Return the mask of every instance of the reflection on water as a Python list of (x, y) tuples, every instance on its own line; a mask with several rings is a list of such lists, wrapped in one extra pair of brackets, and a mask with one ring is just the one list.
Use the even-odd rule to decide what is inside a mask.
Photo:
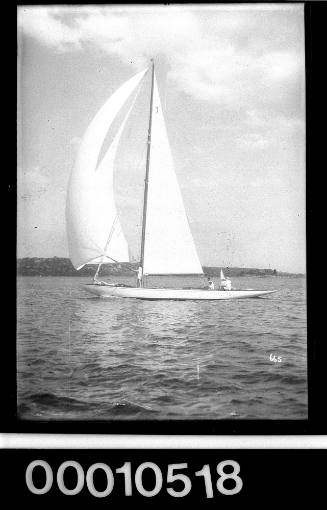
[[(304, 280), (287, 278), (241, 278), (232, 280), (235, 285), (245, 288), (277, 288), (280, 292), (264, 298), (229, 301), (146, 301), (120, 298), (100, 299), (89, 295), (79, 286), (87, 280), (80, 278), (42, 278), (27, 277), (19, 279), (18, 294), (18, 338), (17, 342), (18, 398), (20, 417), (32, 419), (227, 419), (304, 419), (307, 413), (306, 368), (306, 314)], [(271, 362), (270, 354), (281, 357), (281, 363)]]

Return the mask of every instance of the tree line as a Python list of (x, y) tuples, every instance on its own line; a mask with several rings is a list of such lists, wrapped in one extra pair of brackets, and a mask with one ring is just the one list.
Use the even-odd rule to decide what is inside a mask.
[[(31, 257), (18, 259), (17, 264), (17, 274), (23, 276), (93, 276), (96, 270), (97, 265), (87, 265), (78, 271), (73, 266), (69, 258), (60, 257), (43, 258)], [(281, 273), (277, 273), (277, 269), (263, 269), (251, 268), (229, 267), (222, 267), (223, 271), (229, 276), (276, 276)], [(130, 267), (137, 269), (139, 263), (121, 263), (119, 264), (104, 264), (101, 269), (101, 276), (112, 275), (132, 275)], [(203, 267), (204, 273), (213, 277), (220, 275), (220, 267), (208, 267)], [(289, 273), (282, 273), (284, 275)]]

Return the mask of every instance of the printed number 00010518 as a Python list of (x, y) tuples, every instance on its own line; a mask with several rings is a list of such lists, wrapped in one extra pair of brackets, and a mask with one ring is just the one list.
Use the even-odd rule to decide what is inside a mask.
[[(102, 498), (110, 495), (114, 486), (114, 475), (112, 470), (107, 464), (101, 463), (92, 464), (88, 469), (85, 477), (83, 467), (78, 462), (71, 460), (62, 463), (58, 468), (56, 477), (58, 489), (64, 494), (72, 496), (79, 494), (82, 490), (86, 481), (87, 488), (90, 494), (97, 498)], [(152, 462), (144, 462), (137, 467), (134, 478), (135, 486), (138, 493), (145, 497), (153, 497), (160, 493), (164, 482), (162, 472), (159, 466)], [(53, 470), (45, 460), (35, 460), (28, 465), (25, 474), (26, 485), (31, 493), (38, 495), (46, 494), (53, 486)], [(240, 475), (240, 465), (235, 460), (226, 460), (218, 463), (216, 470), (218, 477), (216, 481), (216, 488), (222, 495), (233, 495), (239, 493), (244, 485)], [(189, 476), (181, 471), (188, 469), (188, 463), (181, 463), (177, 464), (168, 464), (166, 484), (172, 484), (178, 481), (182, 483), (182, 487), (178, 484), (179, 491), (171, 486), (166, 488), (167, 493), (173, 497), (185, 497), (192, 489), (192, 482)], [(214, 491), (210, 468), (209, 464), (204, 464), (202, 469), (194, 473), (196, 477), (203, 477), (204, 482), (203, 487), (206, 498), (214, 498)], [(124, 496), (132, 496), (132, 477), (131, 462), (126, 462), (114, 471), (118, 474), (122, 474), (124, 478)], [(77, 481), (75, 488), (67, 488), (64, 481), (64, 473), (68, 467), (76, 469)], [(101, 470), (106, 474), (107, 484), (104, 490), (97, 490), (94, 483), (94, 474), (95, 470)], [(34, 485), (33, 478), (33, 470), (37, 467), (42, 467), (45, 473), (45, 485), (39, 488)], [(145, 469), (152, 470), (155, 478), (154, 488), (150, 489), (145, 488), (143, 482), (143, 473)], [(229, 465), (229, 473), (224, 470)], [(224, 483), (228, 480), (233, 483)]]

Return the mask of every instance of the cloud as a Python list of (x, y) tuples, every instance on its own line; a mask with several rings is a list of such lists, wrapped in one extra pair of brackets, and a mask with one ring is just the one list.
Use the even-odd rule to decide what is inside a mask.
[(262, 61), (265, 71), (266, 75), (273, 80), (277, 80), (276, 81), (288, 79), (293, 77), (301, 67), (300, 55), (295, 52), (287, 51), (282, 52), (273, 52), (268, 54), (263, 57)]
[(40, 198), (42, 195), (48, 191), (49, 181), (48, 177), (42, 173), (42, 168), (39, 166), (35, 166), (30, 169), (24, 170), (20, 167), (18, 168), (17, 177), (17, 187), (19, 196), (24, 200)]
[(138, 69), (146, 65), (151, 57), (159, 58), (169, 66), (168, 80), (180, 90), (200, 100), (227, 106), (250, 107), (259, 103), (270, 103), (273, 110), (276, 102), (281, 101), (287, 105), (294, 90), (289, 85), (303, 73), (303, 49), (301, 45), (301, 25), (299, 15), (303, 11), (297, 5), (287, 10), (271, 8), (226, 9), (226, 6), (201, 8), (172, 6), (164, 7), (109, 7), (87, 6), (75, 7), (19, 7), (18, 25), (20, 30), (57, 51), (80, 51), (85, 47), (92, 47), (103, 53), (118, 56), (124, 63), (131, 63)]
[(76, 157), (79, 148), (81, 144), (82, 140), (82, 138), (77, 136), (75, 136), (71, 138), (68, 143), (72, 148), (73, 152), (75, 155)]
[(22, 7), (18, 9), (18, 29), (35, 38), (47, 46), (55, 48), (59, 51), (64, 51), (72, 47), (80, 47), (80, 36), (76, 28), (70, 27), (62, 22), (57, 16), (62, 10), (58, 8), (30, 7)]
[(264, 149), (268, 147), (270, 145), (271, 141), (266, 137), (261, 134), (257, 133), (247, 133), (249, 134), (245, 134), (237, 140), (238, 144), (241, 148), (250, 149)]
[(72, 137), (69, 141), (69, 144), (73, 146), (79, 146), (82, 140), (82, 138), (77, 136)]

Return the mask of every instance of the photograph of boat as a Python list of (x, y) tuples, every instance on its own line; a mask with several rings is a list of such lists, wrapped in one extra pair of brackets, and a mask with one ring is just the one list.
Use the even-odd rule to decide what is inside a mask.
[(302, 5), (235, 4), (195, 5), (182, 6), (18, 6), (18, 150), (17, 411), (20, 419), (33, 421), (226, 420), (304, 420), (307, 416), (306, 273), (305, 232), (305, 93), (304, 10)]
[(99, 165), (95, 168), (105, 136), (118, 111), (138, 86), (148, 71), (143, 71), (122, 85), (97, 114), (90, 126), (80, 146), (77, 162), (71, 179), (68, 197), (67, 220), (71, 259), (76, 269), (82, 268), (84, 264), (93, 263), (100, 257), (100, 261), (96, 274), (94, 284), (85, 286), (86, 290), (100, 297), (122, 297), (144, 299), (190, 299), (213, 300), (257, 297), (275, 291), (267, 290), (237, 290), (171, 289), (147, 288), (144, 282), (147, 275), (199, 274), (203, 273), (193, 240), (174, 171), (172, 158), (164, 122), (153, 62), (151, 66), (151, 83), (149, 125), (147, 137), (147, 151), (144, 193), (140, 265), (137, 272), (137, 287), (127, 287), (107, 286), (96, 280), (100, 269), (106, 259), (112, 262), (126, 262), (128, 255), (127, 244), (122, 231), (114, 204), (113, 177), (115, 154), (126, 119)]

